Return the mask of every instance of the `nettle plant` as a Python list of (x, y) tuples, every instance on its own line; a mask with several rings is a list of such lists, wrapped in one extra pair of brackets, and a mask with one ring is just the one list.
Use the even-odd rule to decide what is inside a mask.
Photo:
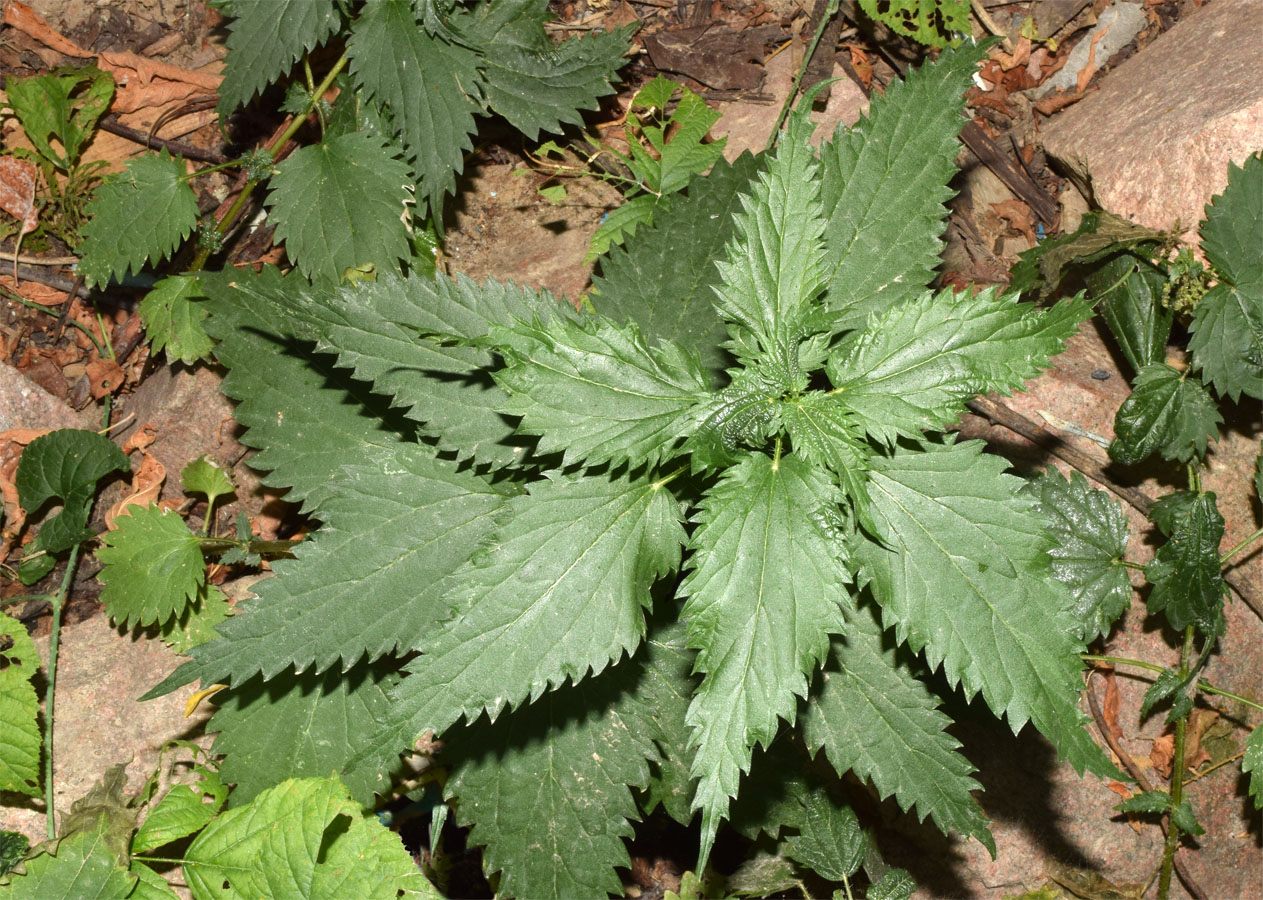
[(321, 525), (233, 617), (151, 696), (193, 681), (227, 685), (211, 725), (236, 804), (287, 778), (337, 771), (359, 803), (390, 795), (406, 754), (425, 733), (440, 735), (444, 794), (506, 896), (561, 897), (618, 893), (632, 821), (659, 804), (685, 824), (701, 813), (700, 873), (722, 822), (781, 841), (783, 856), (834, 881), (850, 878), (864, 857), (865, 838), (835, 779), (803, 764), (822, 750), (836, 776), (850, 772), (942, 828), (994, 844), (931, 676), (984, 701), (1016, 731), (1032, 722), (1077, 769), (1119, 775), (1085, 730), (1079, 698), (1085, 618), (1050, 567), (1051, 542), (1035, 497), (980, 443), (943, 434), (977, 392), (1011, 391), (1037, 375), (1092, 310), (1080, 297), (1043, 309), (997, 292), (931, 292), (965, 91), (983, 49), (952, 50), (873, 100), (871, 115), (812, 149), (805, 100), (773, 152), (717, 165), (605, 260), (587, 315), (543, 292), (492, 281), (390, 275), (334, 291), (271, 268), (203, 276), (212, 335), (257, 464)]

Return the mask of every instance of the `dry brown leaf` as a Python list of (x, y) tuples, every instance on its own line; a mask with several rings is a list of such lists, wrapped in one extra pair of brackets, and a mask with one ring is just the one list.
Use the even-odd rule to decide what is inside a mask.
[(49, 47), (64, 55), (79, 58), (90, 58), (96, 54), (83, 48), (66, 38), (53, 28), (37, 13), (27, 5), (19, 0), (9, 0), (4, 10), (4, 22), (32, 37)]
[(847, 44), (846, 47), (849, 53), (851, 65), (862, 84), (863, 89), (867, 92), (871, 91), (874, 74), (873, 67), (864, 49), (854, 44)]
[(21, 222), (18, 239), (37, 228), (39, 223), (34, 207), (37, 173), (37, 169), (34, 163), (9, 156), (0, 157), (0, 208), (12, 215)]
[(1087, 61), (1084, 67), (1078, 74), (1076, 82), (1076, 91), (1080, 93), (1085, 91), (1091, 79), (1099, 69), (1095, 59), (1095, 50), (1097, 44), (1113, 26), (1106, 26), (1091, 39)]
[(1164, 734), (1153, 742), (1149, 756), (1153, 768), (1166, 778), (1170, 778), (1174, 753), (1174, 734)]
[(121, 448), (125, 454), (129, 455), (133, 452), (139, 450), (143, 451), (156, 441), (156, 430), (151, 424), (145, 424), (136, 430), (123, 444)]
[(26, 512), (20, 506), (15, 480), (16, 472), (23, 448), (36, 438), (48, 433), (53, 429), (13, 428), (0, 433), (0, 498), (3, 504), (4, 516), (3, 530), (0, 534), (0, 560), (7, 556), (13, 541), (21, 531), (25, 523)]
[(115, 360), (105, 359), (97, 359), (87, 364), (85, 372), (89, 379), (89, 388), (94, 399), (100, 399), (117, 391), (123, 384), (125, 380), (125, 374), (122, 368)]
[(1006, 72), (1017, 67), (1026, 65), (1031, 55), (1032, 43), (1029, 37), (1023, 35), (1018, 42), (1012, 54), (1005, 53), (1001, 51), (995, 52), (992, 57), (999, 65), (1002, 70)]
[(189, 70), (130, 52), (101, 52), (98, 61), (98, 66), (113, 76), (117, 86), (117, 92), (111, 108), (116, 113), (127, 113), (143, 108), (159, 107), (186, 100), (194, 96), (215, 94), (223, 76), (202, 72)]
[(69, 298), (69, 294), (38, 282), (30, 281), (24, 281), (16, 286), (11, 275), (2, 275), (0, 279), (0, 283), (19, 294), (27, 300), (47, 306), (59, 306)]
[(1202, 764), (1211, 760), (1211, 756), (1201, 745), (1202, 738), (1206, 731), (1218, 719), (1219, 715), (1216, 711), (1210, 709), (1196, 708), (1190, 714), (1186, 730), (1185, 765), (1185, 770), (1192, 771)]
[(1033, 214), (1029, 206), (1016, 197), (1002, 202), (990, 204), (996, 215), (1008, 221), (1011, 226), (1026, 237), (1031, 247), (1037, 245), (1037, 238), (1032, 226)]
[(127, 508), (134, 505), (144, 507), (156, 502), (159, 497), (166, 475), (165, 467), (152, 455), (142, 450), (143, 456), (139, 470), (133, 475), (131, 492), (112, 506), (105, 516), (107, 530), (115, 530), (117, 516), (124, 514)]

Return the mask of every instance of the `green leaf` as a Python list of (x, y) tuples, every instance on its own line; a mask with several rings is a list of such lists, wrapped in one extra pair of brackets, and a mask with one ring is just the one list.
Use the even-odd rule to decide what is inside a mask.
[(453, 463), (435, 458), (427, 447), (405, 445), (367, 465), (348, 465), (331, 480), (319, 512), (325, 523), (313, 539), (295, 548), (295, 561), (277, 560), (270, 565), (277, 576), (254, 585), (255, 599), (239, 604), (238, 613), (217, 627), (221, 638), (192, 648), (192, 659), (160, 684), (161, 693), (200, 678), (205, 686), (222, 681), (238, 684), (258, 672), (270, 680), (290, 666), (323, 671), (341, 662), (345, 669), (363, 658), (412, 649), (449, 610), (448, 599), (429, 588), (464, 563), (471, 551), (490, 536), (495, 514), (504, 502), (504, 493), (474, 474), (457, 471)]
[(1151, 709), (1172, 695), (1180, 688), (1187, 685), (1188, 679), (1181, 678), (1178, 669), (1164, 669), (1157, 677), (1145, 692), (1140, 711), (1141, 719), (1147, 717)]
[(618, 324), (596, 317), (577, 322), (556, 318), (547, 323), (519, 321), (507, 327), (493, 327), (486, 342), (497, 347), (506, 365), (495, 373), (497, 383), (510, 395), (500, 411), (521, 417), (518, 432), (540, 436), (540, 453), (563, 451), (565, 464), (642, 461), (652, 466), (678, 452), (675, 440), (680, 437), (693, 406), (707, 391), (707, 378), (697, 358), (668, 341), (650, 349), (634, 323)]
[(131, 893), (127, 896), (127, 900), (181, 900), (165, 879), (146, 864), (133, 860), (129, 869), (130, 873), (137, 877), (137, 882)]
[(196, 276), (168, 276), (157, 283), (141, 302), (138, 308), (154, 353), (166, 350), (171, 361), (178, 360), (188, 365), (210, 357), (213, 345), (205, 330), (204, 321), (207, 315), (205, 307), (196, 300), (202, 296), (199, 280)]
[(885, 640), (872, 607), (864, 606), (848, 620), (845, 638), (835, 639), (829, 659), (801, 714), (802, 733), (812, 753), (822, 749), (840, 776), (852, 770), (857, 777), (870, 779), (883, 799), (893, 794), (904, 812), (915, 805), (921, 821), (930, 815), (941, 831), (976, 837), (994, 856), (995, 847), (986, 819), (971, 792), (982, 788), (970, 775), (975, 769), (959, 752), (960, 743), (946, 731), (952, 720), (938, 710), (939, 701)]
[(691, 411), (688, 429), (692, 432), (684, 447), (690, 454), (690, 463), (695, 471), (734, 464), (741, 458), (740, 447), (760, 449), (782, 428), (780, 396), (784, 387), (766, 378), (757, 366), (736, 371), (735, 377), (727, 387), (704, 398)]
[[(1123, 217), (1104, 210), (1085, 213), (1077, 229), (1072, 233), (1042, 240), (1037, 246), (1019, 254), (1021, 260), (1011, 269), (1010, 290), (1024, 295), (1037, 290), (1037, 298), (1042, 301), (1055, 291), (1063, 279), (1063, 273), (1072, 268), (1088, 268), (1084, 275), (1094, 295), (1101, 291), (1107, 293), (1105, 303), (1109, 304), (1109, 289), (1119, 286), (1120, 279), (1132, 266), (1127, 266), (1110, 277), (1095, 279), (1099, 270), (1088, 266), (1108, 256), (1116, 257), (1112, 262), (1128, 258), (1128, 254), (1118, 252), (1147, 244), (1152, 246), (1167, 239), (1166, 233), (1138, 225)], [(1134, 311), (1145, 315), (1164, 311), (1161, 306), (1151, 305), (1147, 308), (1136, 307)], [(1140, 256), (1131, 256), (1132, 263), (1138, 263)], [(1153, 268), (1151, 263), (1140, 268)]]
[(1171, 525), (1169, 539), (1156, 553), (1154, 558), (1145, 568), (1145, 576), (1154, 586), (1146, 602), (1151, 612), (1163, 612), (1173, 628), (1181, 632), (1189, 625), (1194, 625), (1205, 634), (1216, 634), (1223, 618), (1223, 600), (1227, 590), (1222, 578), (1219, 551), (1225, 524), (1212, 491), (1196, 494)]
[(173, 785), (149, 811), (132, 840), (131, 853), (143, 854), (197, 832), (210, 822), (219, 811), (228, 795), (228, 788), (214, 770), (198, 765), (191, 773), (198, 779), (192, 783), (180, 783)]
[(1074, 600), (1070, 610), (1077, 622), (1076, 635), (1086, 643), (1108, 634), (1113, 623), (1129, 606), (1133, 589), (1125, 568), (1119, 563), (1125, 556), (1128, 534), (1127, 518), (1120, 504), (1103, 491), (1090, 489), (1083, 475), (1075, 470), (1067, 482), (1055, 468), (1049, 468), (1029, 486), (1037, 501), (1053, 544), (1051, 550), (1053, 575), (1069, 588)]
[(1180, 804), (1171, 809), (1171, 822), (1183, 832), (1194, 836), (1205, 834), (1205, 830), (1198, 822), (1193, 812), (1189, 797), (1184, 797)]
[(1005, 474), (1006, 461), (981, 454), (982, 441), (925, 446), (919, 451), (897, 448), (891, 457), (873, 456), (868, 488), (883, 545), (867, 540), (861, 543), (858, 556), (870, 576), (872, 593), (883, 607), (885, 622), (935, 669), (941, 665), (950, 685), (961, 684), (968, 698), (980, 691), (993, 712), (1005, 716), (1016, 733), (1029, 719), (1077, 769), (1112, 774), (1116, 771), (1082, 726), (1086, 718), (1076, 707), (1083, 665), (1077, 656), (1082, 648), (1064, 589), (1050, 574), (1047, 539), (1033, 499), (1020, 494), (1021, 479)]
[(781, 418), (796, 454), (817, 466), (832, 472), (838, 485), (842, 488), (859, 522), (874, 531), (865, 482), (870, 449), (863, 438), (863, 432), (848, 406), (835, 396), (818, 391), (813, 391), (781, 404)]
[(263, 482), (271, 487), (292, 488), (286, 498), (310, 511), (319, 505), (335, 475), (348, 463), (362, 463), (392, 451), (414, 428), (400, 416), (391, 414), (385, 401), (334, 368), (329, 358), (312, 355), (309, 347), (299, 342), (295, 330), (301, 322), (288, 314), (287, 297), (312, 289), (298, 274), (283, 279), (278, 270), (267, 265), (260, 274), (237, 270), (201, 275), (211, 315), (207, 329), (219, 342), (214, 353), (229, 370), (222, 384), (223, 393), (239, 402), (233, 415), (247, 430), (243, 440), (246, 445), (263, 449), (250, 460), (252, 466), (272, 473)]
[(406, 743), (428, 728), (440, 734), (462, 716), (472, 722), (484, 708), (493, 721), (505, 706), (516, 706), (528, 697), (532, 702), (567, 679), (577, 682), (636, 650), (645, 632), (643, 609), (649, 606), (653, 581), (676, 571), (685, 537), (675, 500), (660, 482), (597, 475), (535, 482), (527, 494), (509, 501), (509, 517), (483, 549), (432, 592), (452, 603), (453, 617), (421, 641), (422, 654), (406, 667), (410, 674), (396, 690), (391, 716), (399, 743)]
[(361, 806), (372, 807), (375, 791), (385, 795), (399, 766), (396, 746), (375, 747), (372, 765), (353, 773), (345, 773), (345, 763), (389, 716), (388, 690), (398, 681), (394, 662), (387, 660), (371, 664), (360, 663), (345, 671), (335, 669), (320, 673), (310, 670), (298, 675), (289, 669), (266, 682), (258, 676), (213, 697), (218, 707), (206, 730), (217, 733), (213, 751), (226, 756), (219, 773), (224, 780), (235, 784), (229, 803), (232, 808), (247, 803), (272, 786), (290, 778), (312, 777), (317, 773), (340, 772), (351, 795)]
[(766, 897), (798, 889), (802, 881), (793, 862), (785, 856), (759, 850), (746, 860), (726, 878), (724, 884), (725, 894), (740, 897)]
[(453, 764), (444, 796), (457, 800), (457, 817), (462, 825), (472, 825), (469, 842), (482, 845), (486, 872), (502, 872), (498, 891), (505, 896), (544, 898), (594, 897), (622, 893), (622, 883), (614, 867), (631, 865), (623, 839), (633, 836), (630, 821), (638, 815), (630, 787), (644, 785), (648, 778), (648, 759), (655, 755), (653, 740), (662, 734), (653, 712), (636, 699), (641, 667), (638, 660), (629, 660), (594, 678), (544, 694), (528, 708), (513, 711), (492, 724), (481, 718), (472, 726), (446, 733), (444, 755)]
[(32, 680), (40, 671), (40, 657), (25, 627), (17, 620), (0, 611), (0, 791), (15, 792), (35, 797), (40, 795), (40, 763), (42, 740), (39, 720), (39, 700)]
[(695, 669), (706, 674), (687, 714), (696, 750), (692, 774), (700, 778), (693, 806), (702, 810), (702, 849), (699, 866), (704, 865), (718, 827), (756, 743), (768, 744), (775, 735), (778, 717), (793, 723), (796, 697), (807, 694), (807, 675), (827, 654), (829, 634), (844, 631), (843, 607), (850, 604), (840, 538), (834, 530), (839, 491), (817, 470), (794, 456), (775, 461), (762, 454), (750, 454), (706, 493), (690, 543), (690, 572), (679, 590), (688, 599), (681, 614), (688, 624), (689, 645), (699, 650)]
[(186, 850), (183, 868), (185, 880), (194, 895), (201, 898), (271, 897), (354, 898), (393, 900), (402, 891), (438, 897), (400, 843), (399, 837), (372, 818), (365, 818), (336, 777), (288, 780), (260, 794), (247, 806), (229, 810), (208, 825)]
[(185, 177), (184, 161), (171, 157), (165, 147), (160, 153), (142, 155), (129, 160), (125, 171), (108, 177), (95, 191), (85, 210), (90, 219), (81, 229), (84, 239), (79, 249), (81, 257), (78, 269), (90, 287), (104, 287), (111, 281), (141, 270), (146, 261), (158, 262), (169, 257), (196, 227), (198, 215), (196, 198)]
[(119, 862), (107, 842), (108, 825), (103, 818), (96, 829), (77, 831), (57, 841), (54, 854), (46, 846), (25, 861), (25, 875), (12, 876), (8, 885), (0, 885), (0, 900), (116, 900), (130, 895), (136, 880)]
[(715, 303), (721, 316), (753, 335), (764, 360), (775, 360), (779, 369), (795, 377), (798, 373), (798, 343), (819, 327), (811, 327), (811, 314), (819, 309), (814, 302), (825, 282), (822, 234), (825, 225), (819, 200), (818, 165), (808, 141), (810, 126), (795, 121), (766, 168), (759, 174), (736, 217), (736, 232), (728, 245), (725, 258), (717, 263), (721, 278)]
[(866, 893), (866, 900), (908, 900), (916, 890), (917, 886), (915, 881), (907, 871), (900, 868), (894, 868), (886, 871), (878, 881), (870, 887)]
[(477, 6), (471, 15), (460, 20), (461, 31), (482, 50), (481, 66), (485, 80), (484, 89), (488, 106), (534, 142), (541, 131), (559, 133), (564, 125), (582, 125), (578, 110), (597, 110), (599, 97), (613, 92), (610, 81), (623, 64), (630, 32), (625, 28), (595, 32), (554, 43), (542, 27), (549, 16), (547, 0), (494, 0)]
[(218, 111), (225, 117), (239, 106), (247, 103), (268, 85), (285, 75), (299, 58), (319, 45), (341, 27), (341, 16), (334, 0), (270, 0), (270, 2), (237, 2), (230, 7), (234, 17), (228, 25), (227, 54), (223, 81), (220, 85)]
[(831, 881), (844, 881), (858, 870), (863, 859), (867, 841), (852, 807), (833, 800), (825, 790), (819, 788), (805, 792), (802, 803), (801, 819), (795, 823), (799, 833), (788, 837), (785, 842), (787, 854), (797, 862), (812, 869), (818, 875)]
[[(486, 336), (492, 325), (536, 317), (577, 316), (572, 307), (547, 293), (491, 281), (479, 286), (465, 277), (429, 279), (412, 274), (405, 280), (392, 275), (333, 294), (291, 292), (277, 299), (280, 313), (302, 321), (305, 335), (317, 341), (320, 348), (338, 353), (340, 364), (352, 370), (356, 378), (372, 382), (376, 393), (391, 396), (407, 417), (425, 424), (425, 433), (437, 439), (441, 448), (498, 467), (523, 462), (529, 455), (530, 441), (514, 434), (512, 427), (498, 411), (507, 396), (482, 370), (492, 368), (492, 353), (471, 345)], [(455, 336), (455, 347), (422, 338), (434, 334)]]
[(1263, 726), (1256, 726), (1251, 732), (1246, 742), (1241, 764), (1241, 770), (1249, 776), (1248, 790), (1256, 809), (1263, 809)]
[(29, 839), (22, 833), (0, 829), (0, 878), (4, 877), (20, 862), (25, 858), (29, 849)]
[[(91, 64), (80, 68), (59, 68), (47, 74), (28, 78), (11, 78), (5, 83), (8, 102), (22, 125), (23, 132), (39, 154), (65, 172), (78, 163), (81, 150), (93, 136), (96, 122), (110, 105), (116, 88), (111, 76)], [(51, 145), (52, 138), (61, 145), (60, 152)]]
[(1244, 288), (1233, 288), (1221, 282), (1203, 296), (1194, 313), (1190, 328), (1189, 348), (1193, 355), (1193, 363), (1201, 370), (1203, 379), (1212, 383), (1218, 393), (1237, 402), (1242, 393), (1263, 400), (1263, 281), (1257, 281)]
[[(660, 197), (647, 193), (635, 196), (605, 215), (591, 239), (588, 251), (584, 259), (585, 263), (593, 262), (599, 257), (609, 252), (612, 247), (621, 245), (636, 232), (640, 226), (651, 224), (656, 212), (664, 206)], [(539, 192), (552, 202), (564, 198), (564, 188), (558, 185), (556, 189), (563, 192), (563, 197), (558, 198), (544, 194), (554, 188), (543, 188)]]
[(275, 226), (275, 242), (285, 242), (287, 254), (310, 280), (336, 286), (345, 270), (369, 262), (380, 272), (397, 271), (398, 261), (409, 256), (408, 234), (402, 217), (409, 199), (407, 165), (392, 157), (396, 150), (382, 138), (365, 132), (352, 132), (301, 148), (277, 165), (268, 197), (269, 223)]
[(1102, 314), (1122, 353), (1135, 373), (1147, 366), (1164, 362), (1167, 342), (1175, 315), (1161, 302), (1166, 279), (1163, 272), (1147, 259), (1137, 254), (1124, 252), (1116, 254), (1084, 274), (1084, 279), (1092, 296), (1098, 299)]
[[(186, 655), (194, 647), (219, 637), (214, 627), (230, 616), (231, 612), (227, 597), (217, 586), (207, 583), (202, 585), (197, 598), (186, 606), (181, 613), (172, 618), (160, 627), (159, 634), (162, 640), (178, 654)], [(221, 557), (219, 561), (224, 562), (225, 557)]]
[(1108, 447), (1111, 458), (1124, 465), (1133, 465), (1157, 451), (1166, 459), (1186, 462), (1205, 455), (1208, 440), (1217, 436), (1222, 417), (1204, 385), (1164, 363), (1155, 363), (1140, 369), (1133, 383), (1133, 391), (1119, 408), (1115, 420), (1115, 438)]
[(413, 170), (419, 207), (423, 198), (435, 214), (441, 211), (443, 196), (455, 189), (455, 176), (463, 170), (463, 155), (472, 148), (470, 137), (475, 128), (474, 116), (481, 112), (482, 80), (477, 67), (486, 62), (480, 53), (425, 31), (418, 23), (414, 6), (405, 0), (371, 0), (354, 21), (347, 47), (355, 82), (369, 98), (388, 108)]
[(101, 598), (109, 615), (127, 628), (160, 624), (177, 615), (196, 598), (205, 580), (205, 565), (198, 538), (177, 513), (163, 510), (155, 505), (141, 508), (132, 507), (116, 520), (116, 528), (103, 534), (104, 546), (96, 553), (103, 567), (97, 578), (105, 585)]
[(1092, 313), (1091, 306), (1079, 298), (1044, 309), (986, 290), (976, 295), (948, 290), (925, 294), (873, 315), (863, 329), (846, 337), (829, 360), (827, 370), (837, 396), (870, 435), (889, 445), (899, 436), (919, 437), (922, 430), (941, 429), (953, 424), (973, 394), (996, 391), (1009, 393), (1050, 366), (1050, 358), (1063, 350), (1065, 342)]
[(116, 471), (126, 471), (129, 467), (126, 455), (106, 437), (86, 430), (62, 429), (36, 438), (23, 450), (15, 478), (19, 503), (32, 517), (50, 500), (57, 499), (62, 505), (62, 510), (43, 522), (38, 537), (29, 551), (42, 550), (52, 553), (61, 552), (91, 537), (87, 523), (97, 484), (104, 477)]
[[(705, 138), (710, 129), (721, 117), (720, 113), (709, 108), (703, 99), (686, 88), (659, 75), (641, 88), (633, 99), (630, 110), (656, 110), (657, 115), (638, 129), (627, 126), (629, 142), (636, 166), (634, 170), (648, 189), (659, 195), (678, 191), (684, 188), (694, 176), (707, 170), (721, 158), (727, 137), (705, 144)], [(666, 106), (678, 91), (679, 97), (674, 110), (666, 118)], [(638, 131), (653, 150), (652, 155), (634, 138)]]
[(1258, 303), (1259, 288), (1263, 288), (1263, 262), (1259, 249), (1263, 239), (1263, 153), (1256, 152), (1247, 158), (1241, 167), (1229, 162), (1227, 185), (1223, 193), (1214, 197), (1206, 209), (1206, 217), (1200, 229), (1202, 251), (1219, 276), (1230, 284), (1242, 289), (1249, 285), (1256, 289), (1252, 292)]
[(182, 490), (185, 494), (194, 493), (203, 494), (209, 503), (213, 503), (218, 497), (234, 493), (235, 487), (221, 467), (208, 456), (203, 456), (187, 464), (181, 471)]
[[(671, 197), (670, 204), (656, 211), (653, 228), (640, 228), (628, 246), (612, 249), (608, 258), (601, 261), (601, 274), (594, 276), (592, 302), (598, 312), (610, 318), (635, 321), (648, 341), (669, 340), (698, 354), (706, 368), (717, 375), (732, 359), (720, 348), (727, 335), (726, 326), (714, 308), (714, 288), (721, 279), (715, 265), (735, 231), (735, 213), (740, 207), (739, 200), (757, 169), (760, 161), (745, 153), (733, 164), (718, 160), (707, 177), (696, 176), (689, 184), (686, 197)], [(682, 257), (680, 247), (690, 248)]]
[(959, 132), (963, 124), (963, 96), (987, 48), (981, 44), (944, 52), (937, 61), (909, 74), (905, 80), (892, 82), (883, 96), (874, 96), (868, 116), (821, 147), (822, 185), (821, 200), (828, 223), (824, 232), (827, 290), (824, 301), (839, 317), (838, 328), (859, 326), (876, 310), (891, 308), (920, 295), (932, 280), (943, 245), (940, 239), (947, 212), (943, 204), (953, 193), (946, 185), (955, 171)]
[(1152, 790), (1139, 793), (1128, 798), (1114, 807), (1116, 811), (1132, 813), (1161, 814), (1168, 811), (1171, 807), (1171, 796), (1164, 791)]
[(860, 0), (860, 6), (868, 16), (882, 23), (898, 34), (929, 46), (945, 47), (972, 33), (969, 18), (970, 3), (965, 0), (873, 0)]

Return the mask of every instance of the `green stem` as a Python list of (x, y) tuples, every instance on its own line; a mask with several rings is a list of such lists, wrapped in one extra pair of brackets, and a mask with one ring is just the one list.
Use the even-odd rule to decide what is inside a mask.
[(205, 552), (214, 553), (222, 553), (236, 547), (243, 547), (249, 552), (267, 556), (275, 556), (287, 554), (296, 546), (303, 542), (298, 540), (279, 540), (273, 541), (255, 540), (243, 541), (227, 538), (205, 538), (199, 542), (201, 547)]
[(50, 636), (44, 732), (44, 745), (45, 763), (44, 767), (46, 818), (47, 835), (50, 840), (55, 837), (55, 805), (53, 775), (54, 741), (55, 693), (59, 640), (59, 634), (64, 603), (69, 591), (77, 565), (81, 544), (75, 544), (71, 551), (59, 591), (53, 598)]
[[(1184, 775), (1184, 762), (1187, 727), (1187, 713), (1176, 720), (1173, 753), (1173, 772), (1170, 791), (1172, 809), (1178, 808), (1183, 801)], [(1179, 845), (1180, 830), (1173, 817), (1169, 816), (1167, 833), (1159, 878), (1158, 893), (1159, 900), (1168, 900), (1175, 855)], [(1183, 680), (1188, 674), (1194, 634), (1192, 625), (1186, 627), (1183, 645), (1181, 649), (1179, 674)]]
[(1261, 527), (1219, 557), (1221, 566), (1225, 565), (1232, 557), (1255, 541), (1263, 536), (1263, 527)]
[(1146, 570), (1143, 564), (1121, 559), (1116, 561), (1118, 565), (1120, 565), (1126, 568), (1142, 571)]
[(104, 350), (100, 351), (106, 359), (115, 360), (115, 354), (104, 323), (103, 318), (99, 309), (94, 307), (94, 310), (104, 345)]
[[(303, 115), (293, 117), (289, 125), (266, 149), (275, 159), (279, 152), (303, 124), (316, 106), (317, 102), (330, 87), (337, 76), (347, 64), (350, 59), (345, 51), (312, 94), (307, 110)], [(255, 187), (264, 179), (248, 180), (222, 220), (217, 224), (216, 229), (221, 235), (227, 234), (244, 208)], [(210, 249), (202, 246), (189, 267), (190, 272), (201, 271), (210, 256)]]
[(37, 600), (45, 600), (52, 601), (55, 595), (47, 594), (41, 594), (39, 595), (22, 595), (0, 599), (0, 606), (24, 601)]
[(765, 149), (769, 151), (775, 147), (781, 129), (798, 94), (803, 79), (816, 50), (825, 29), (838, 10), (840, 0), (829, 0), (828, 4), (817, 27), (807, 51), (795, 77), (790, 91), (783, 104)]
[(686, 464), (681, 466), (654, 482), (652, 486), (656, 489), (664, 487), (676, 478), (688, 471), (690, 465)]
[[(1079, 657), (1085, 661), (1098, 661), (1118, 665), (1126, 665), (1161, 673), (1167, 670), (1163, 666), (1145, 661), (1119, 657), (1088, 654), (1083, 654)], [(1220, 696), (1236, 701), (1263, 712), (1263, 704), (1254, 701), (1228, 691), (1216, 687), (1205, 679), (1198, 679), (1197, 688), (1203, 692)]]
[(133, 855), (130, 859), (143, 862), (151, 862), (175, 864), (180, 865), (200, 865), (209, 863), (198, 860), (169, 858), (144, 855)]

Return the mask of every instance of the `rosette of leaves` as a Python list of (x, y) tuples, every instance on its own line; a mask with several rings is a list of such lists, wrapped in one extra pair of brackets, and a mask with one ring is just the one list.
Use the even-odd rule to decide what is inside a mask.
[(741, 814), (742, 831), (769, 833), (786, 859), (835, 879), (856, 871), (864, 838), (842, 796), (792, 766), (755, 764), (757, 744), (800, 759), (822, 751), (838, 775), (851, 772), (922, 817), (993, 846), (966, 761), (932, 690), (916, 673), (930, 668), (1018, 728), (1032, 722), (1078, 770), (1114, 771), (1083, 728), (1076, 704), (1082, 666), (1073, 597), (1052, 575), (1048, 539), (1037, 503), (982, 445), (942, 435), (978, 391), (1011, 391), (1039, 373), (1091, 310), (1078, 298), (1043, 310), (994, 292), (931, 292), (965, 91), (982, 49), (948, 53), (875, 100), (869, 117), (811, 149), (807, 116), (795, 114), (775, 153), (720, 164), (609, 260), (588, 316), (544, 293), (494, 282), (388, 277), (330, 294), (273, 270), (208, 280), (212, 332), (258, 463), (323, 525), (188, 662), (152, 694), (197, 679), (231, 684), (212, 725), (241, 800), (281, 779), (336, 768), (361, 803), (388, 792), (399, 757), (427, 730), (443, 735), (446, 795), (506, 896), (555, 897), (618, 893), (632, 821), (659, 803), (684, 823), (701, 813), (701, 869), (734, 798), (784, 797)]

